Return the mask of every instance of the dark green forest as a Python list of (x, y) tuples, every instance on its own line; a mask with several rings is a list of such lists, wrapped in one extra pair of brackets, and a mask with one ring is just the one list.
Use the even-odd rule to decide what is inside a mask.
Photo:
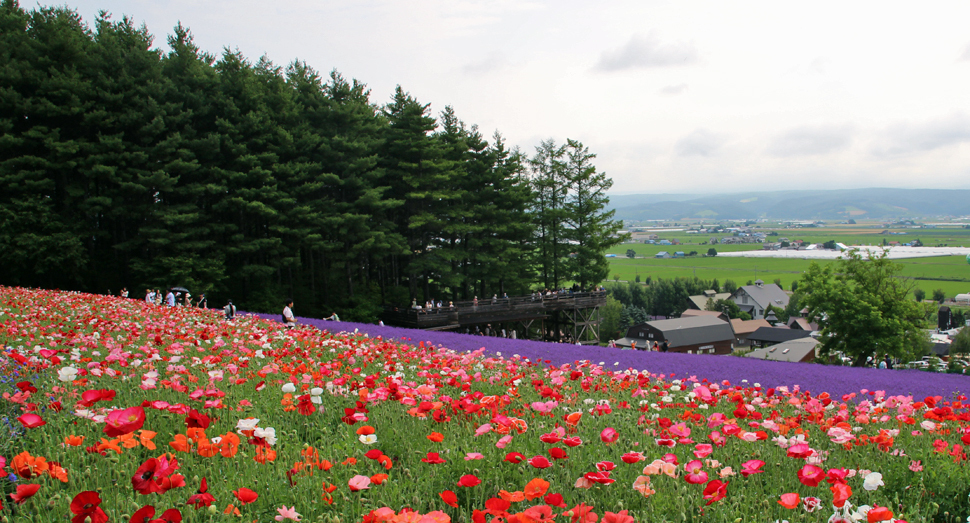
[(385, 103), (375, 102), (366, 84), (334, 72), (322, 75), (301, 60), (278, 67), (265, 56), (254, 62), (227, 48), (217, 57), (196, 47), (189, 29), (178, 25), (167, 39), (167, 52), (158, 47), (148, 29), (104, 13), (89, 26), (68, 7), (41, 7), (28, 11), (12, 0), (3, 0), (0, 5), (0, 274), (1, 284), (114, 293), (126, 286), (134, 297), (143, 297), (146, 287), (186, 286), (196, 295), (207, 292), (211, 308), (230, 298), (242, 309), (278, 312), (285, 298), (295, 298), (297, 313), (315, 317), (336, 310), (346, 319), (374, 320), (384, 303), (397, 305), (430, 299), (455, 300), (571, 285), (590, 289), (608, 276), (604, 249), (616, 244), (621, 225), (606, 208), (611, 181), (591, 163), (595, 157), (581, 142), (547, 140), (531, 156), (506, 143), (498, 132), (488, 138), (446, 106), (438, 115), (399, 86)]

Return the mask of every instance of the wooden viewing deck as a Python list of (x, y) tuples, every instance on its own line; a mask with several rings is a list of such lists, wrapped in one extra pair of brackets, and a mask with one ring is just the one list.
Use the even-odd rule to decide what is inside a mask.
[(580, 321), (575, 323), (598, 326), (598, 308), (606, 304), (606, 291), (592, 291), (594, 292), (562, 293), (553, 295), (533, 296), (529, 295), (495, 299), (489, 298), (478, 300), (477, 304), (473, 301), (454, 302), (453, 306), (436, 307), (429, 309), (386, 307), (381, 319), (387, 324), (404, 327), (431, 330), (458, 330), (465, 327), (491, 324), (495, 325), (519, 322), (527, 327), (535, 320), (543, 320), (548, 319), (559, 311), (566, 312), (568, 316)]

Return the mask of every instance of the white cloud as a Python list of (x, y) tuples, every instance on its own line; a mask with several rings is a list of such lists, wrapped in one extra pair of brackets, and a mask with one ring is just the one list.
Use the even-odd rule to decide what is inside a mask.
[(886, 129), (873, 151), (877, 156), (887, 156), (931, 151), (946, 147), (970, 142), (970, 116), (963, 112), (954, 112), (946, 116), (916, 123), (910, 122), (901, 122), (893, 124)]
[(959, 59), (959, 61), (970, 61), (970, 43), (968, 43), (964, 49)]
[(708, 157), (713, 156), (724, 142), (723, 138), (705, 129), (696, 129), (679, 140), (675, 145), (675, 150), (678, 155), (683, 157), (692, 156), (697, 156)]
[(659, 92), (660, 94), (668, 96), (674, 96), (682, 94), (688, 91), (688, 84), (684, 83), (679, 83), (681, 84), (668, 85), (660, 89)]
[(819, 155), (831, 153), (847, 148), (852, 143), (852, 128), (847, 125), (826, 125), (822, 126), (801, 126), (791, 129), (772, 139), (767, 148), (768, 154), (778, 157), (801, 156)]
[(635, 35), (623, 46), (617, 49), (603, 52), (595, 68), (600, 71), (608, 72), (634, 68), (643, 68), (688, 65), (698, 61), (698, 53), (693, 43), (678, 42), (670, 43), (661, 42), (656, 34), (652, 33), (646, 36)]

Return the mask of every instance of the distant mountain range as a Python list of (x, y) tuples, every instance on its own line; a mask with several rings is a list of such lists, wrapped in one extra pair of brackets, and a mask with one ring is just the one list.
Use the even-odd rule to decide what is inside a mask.
[(616, 210), (616, 218), (629, 221), (693, 219), (729, 220), (736, 219), (820, 220), (878, 220), (970, 216), (970, 190), (910, 189), (867, 189), (825, 190), (801, 190), (702, 195), (692, 194), (640, 194), (611, 196), (610, 208)]

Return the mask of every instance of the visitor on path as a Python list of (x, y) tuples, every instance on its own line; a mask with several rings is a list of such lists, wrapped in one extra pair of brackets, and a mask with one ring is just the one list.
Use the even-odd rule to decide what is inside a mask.
[(285, 301), (285, 305), (282, 314), (282, 320), (285, 327), (290, 328), (294, 327), (296, 325), (297, 321), (292, 311), (293, 301), (292, 299)]
[(120, 292), (120, 297), (124, 298), (128, 298), (129, 293), (126, 287), (123, 287)]
[(636, 341), (634, 340), (635, 341), (631, 341), (631, 349), (633, 350), (637, 350), (636, 347)]
[(655, 341), (653, 345), (652, 351), (657, 352), (661, 351), (660, 350), (660, 347), (658, 342)]
[(174, 292), (170, 289), (167, 294), (165, 298), (166, 305), (169, 307), (175, 307), (176, 302), (176, 298)]
[(147, 289), (146, 292), (145, 302), (153, 306), (155, 303), (155, 291), (151, 289)]
[(328, 317), (324, 318), (325, 320), (330, 321), (340, 321), (340, 319), (336, 312), (334, 312)]
[(197, 308), (207, 309), (207, 299), (205, 293), (202, 293), (197, 304)]
[(667, 353), (666, 352), (668, 351), (669, 347), (667, 340), (664, 340), (664, 341), (661, 347), (661, 352)]
[(226, 306), (224, 307), (225, 317), (228, 322), (234, 319), (236, 311), (236, 307), (232, 303), (231, 299), (229, 299)]
[(894, 369), (893, 368), (893, 364), (892, 360), (888, 354), (885, 357), (886, 368), (890, 370)]

